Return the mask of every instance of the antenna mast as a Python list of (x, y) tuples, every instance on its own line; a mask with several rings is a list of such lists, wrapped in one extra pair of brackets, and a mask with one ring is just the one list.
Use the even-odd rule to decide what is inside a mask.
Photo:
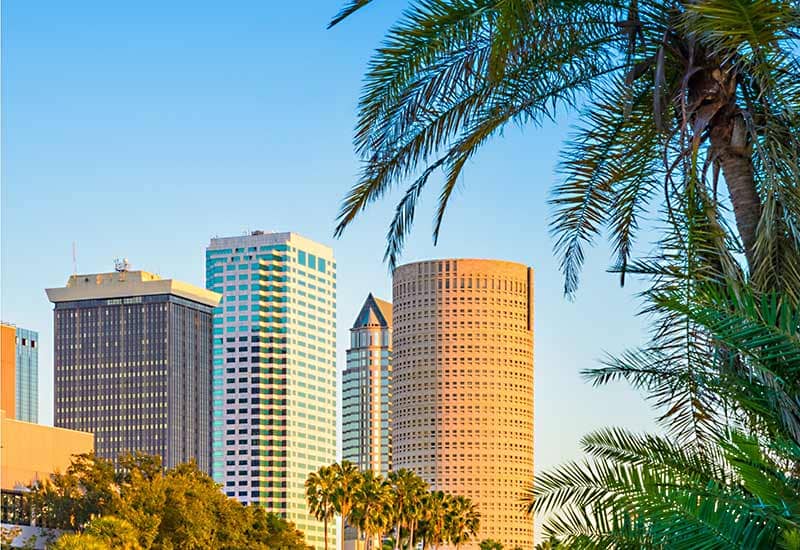
[(72, 255), (73, 271), (73, 275), (77, 275), (77, 248), (76, 243), (74, 240), (72, 243)]

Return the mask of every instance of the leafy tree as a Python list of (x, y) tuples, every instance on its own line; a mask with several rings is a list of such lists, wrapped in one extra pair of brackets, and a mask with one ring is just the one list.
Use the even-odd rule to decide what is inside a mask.
[(95, 536), (83, 533), (69, 533), (61, 536), (50, 546), (50, 550), (112, 550), (113, 548), (108, 542)]
[(83, 533), (88, 536), (93, 536), (108, 543), (110, 547), (121, 550), (142, 550), (138, 538), (139, 534), (136, 528), (128, 522), (115, 516), (102, 516), (94, 519), (89, 523)]
[(65, 473), (56, 473), (36, 486), (30, 497), (31, 510), (35, 510), (37, 524), (43, 527), (66, 529), (81, 529), (93, 518), (111, 507), (118, 497), (115, 487), (115, 475), (113, 466), (110, 462), (100, 459), (93, 454), (81, 454), (75, 456)]
[(22, 529), (19, 527), (0, 527), (0, 550), (6, 550), (12, 548), (12, 544), (15, 539), (22, 533)]
[(336, 511), (334, 504), (337, 479), (334, 469), (329, 466), (323, 466), (315, 473), (310, 473), (305, 483), (307, 501), (310, 513), (317, 519), (323, 521), (324, 531), (324, 540), (325, 550), (328, 550), (328, 521), (333, 518)]
[(247, 522), (248, 526), (244, 534), (247, 541), (252, 544), (251, 548), (258, 548), (258, 544), (261, 544), (260, 548), (269, 549), (294, 550), (309, 550), (313, 548), (305, 543), (304, 534), (296, 528), (294, 524), (274, 513), (267, 513), (261, 506), (246, 506), (245, 510), (250, 518)]
[(479, 545), (480, 550), (503, 550), (503, 545), (499, 542), (492, 539), (486, 539), (481, 541)]
[(119, 548), (131, 550), (158, 548), (217, 548), (223, 550), (284, 548), (288, 550), (308, 550), (302, 534), (290, 523), (255, 506), (247, 507), (224, 495), (217, 484), (193, 463), (182, 464), (164, 473), (157, 456), (131, 455), (120, 459), (121, 470), (115, 473), (111, 463), (91, 455), (82, 455), (75, 458), (66, 474), (53, 476), (53, 480), (31, 487), (30, 497), (39, 525), (46, 521), (48, 526), (77, 530), (58, 539), (56, 548)]

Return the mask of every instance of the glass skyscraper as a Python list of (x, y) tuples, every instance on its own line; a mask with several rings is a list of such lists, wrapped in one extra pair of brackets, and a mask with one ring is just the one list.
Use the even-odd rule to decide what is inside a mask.
[(16, 420), (38, 423), (38, 359), (39, 339), (38, 332), (16, 326), (16, 367), (15, 386), (16, 408)]
[[(222, 484), (226, 494), (246, 503), (257, 503), (295, 523), (310, 544), (320, 548), (323, 540), (323, 525), (307, 513), (304, 485), (308, 473), (336, 461), (336, 359), (335, 355), (336, 267), (332, 249), (293, 233), (270, 233), (255, 231), (248, 235), (212, 239), (206, 251), (206, 273), (207, 289), (223, 294), (223, 300), (215, 310), (213, 336), (213, 393), (212, 402), (213, 478)], [(335, 536), (335, 527), (331, 524), (328, 535)]]
[(355, 464), (362, 470), (370, 469), (385, 476), (392, 468), (391, 457), (391, 448), (392, 304), (376, 298), (370, 293), (352, 326), (350, 347), (347, 351), (347, 363), (343, 375), (342, 403), (343, 427), (343, 458)]
[(95, 453), (104, 458), (116, 460), (121, 453), (139, 451), (160, 456), (168, 469), (194, 458), (202, 471), (210, 472), (211, 333), (213, 309), (220, 301), (218, 294), (175, 280), (165, 280), (148, 272), (122, 270), (117, 272), (71, 276), (66, 287), (47, 289), (48, 298), (54, 303), (54, 364), (55, 426), (95, 433)]

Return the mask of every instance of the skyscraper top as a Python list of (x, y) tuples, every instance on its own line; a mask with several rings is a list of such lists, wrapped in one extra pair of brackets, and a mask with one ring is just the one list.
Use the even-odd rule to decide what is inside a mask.
[(214, 249), (228, 247), (233, 248), (251, 246), (255, 243), (266, 246), (288, 243), (292, 243), (297, 245), (312, 253), (331, 258), (333, 257), (333, 249), (293, 232), (268, 232), (260, 231), (252, 231), (246, 235), (226, 237), (215, 237), (211, 239), (209, 247)]
[(172, 279), (161, 279), (158, 275), (144, 271), (116, 271), (115, 272), (88, 274), (78, 274), (70, 276), (65, 287), (46, 289), (49, 300), (54, 303), (96, 299), (123, 298), (142, 296), (170, 294), (209, 306), (216, 306), (220, 300), (221, 295), (184, 282)]
[(392, 327), (392, 303), (376, 298), (370, 293), (360, 311), (352, 328), (355, 329), (367, 326), (371, 326)]

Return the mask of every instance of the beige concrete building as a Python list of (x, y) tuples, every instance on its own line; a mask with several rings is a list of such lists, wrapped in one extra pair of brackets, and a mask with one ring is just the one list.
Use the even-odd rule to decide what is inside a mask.
[(20, 421), (7, 417), (6, 411), (0, 410), (0, 486), (3, 493), (17, 491), (31, 483), (45, 479), (55, 472), (65, 472), (70, 464), (73, 455), (92, 452), (94, 448), (94, 436), (90, 433), (42, 425)]
[(13, 540), (12, 547), (22, 547), (32, 536), (36, 536), (33, 548), (44, 549), (50, 541), (59, 535), (61, 531), (39, 528), (32, 524), (30, 510), (23, 497), (28, 485), (48, 479), (53, 473), (66, 471), (71, 462), (73, 455), (92, 452), (94, 447), (94, 436), (90, 433), (47, 426), (16, 420), (8, 416), (6, 410), (0, 410), (0, 523), (5, 529), (19, 528), (21, 533)]
[(520, 264), (502, 261), (470, 259), (449, 259), (413, 263), (396, 268), (393, 284), (393, 467), (413, 469), (434, 488), (466, 496), (478, 504), (482, 517), (479, 535), (462, 549), (477, 549), (479, 540), (490, 538), (501, 542), (505, 548), (533, 549), (533, 521), (524, 514), (518, 501), (524, 489), (533, 479), (534, 464), (533, 269)]

